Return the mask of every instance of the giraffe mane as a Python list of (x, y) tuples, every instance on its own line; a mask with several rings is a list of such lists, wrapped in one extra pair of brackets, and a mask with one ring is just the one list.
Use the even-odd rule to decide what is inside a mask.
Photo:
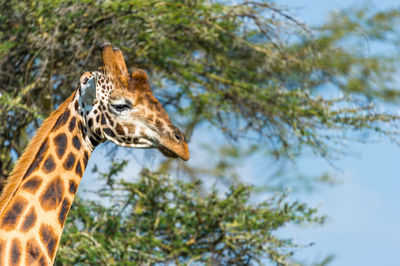
[(47, 117), (37, 131), (35, 135), (31, 140), (25, 149), (22, 155), (18, 160), (15, 165), (13, 170), (10, 175), (7, 179), (6, 183), (0, 196), (0, 216), (1, 216), (13, 195), (18, 188), (21, 183), (23, 177), (29, 167), (32, 163), (36, 156), (40, 147), (48, 133), (53, 127), (59, 116), (67, 109), (68, 105), (74, 97), (76, 92), (75, 92), (61, 104), (57, 110), (53, 111), (48, 118)]

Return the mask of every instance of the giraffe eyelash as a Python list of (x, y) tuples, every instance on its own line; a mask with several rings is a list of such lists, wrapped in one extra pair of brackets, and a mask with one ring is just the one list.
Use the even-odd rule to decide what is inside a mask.
[(121, 112), (131, 109), (131, 107), (129, 105), (125, 104), (119, 104), (115, 105), (111, 105), (116, 111)]
[(119, 112), (123, 112), (132, 109), (132, 105), (130, 101), (126, 99), (121, 99), (116, 101), (115, 101), (112, 103), (110, 103), (111, 108), (115, 111), (121, 113)]

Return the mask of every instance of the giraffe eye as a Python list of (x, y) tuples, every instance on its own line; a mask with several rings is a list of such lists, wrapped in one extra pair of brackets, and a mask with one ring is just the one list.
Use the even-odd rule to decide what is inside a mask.
[(120, 112), (130, 109), (130, 106), (127, 104), (114, 104), (116, 105), (111, 105), (116, 111)]

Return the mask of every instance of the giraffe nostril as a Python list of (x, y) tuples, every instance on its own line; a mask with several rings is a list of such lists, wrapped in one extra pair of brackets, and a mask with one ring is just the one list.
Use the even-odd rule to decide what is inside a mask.
[(175, 138), (179, 141), (182, 141), (182, 136), (180, 134), (176, 133), (174, 134)]

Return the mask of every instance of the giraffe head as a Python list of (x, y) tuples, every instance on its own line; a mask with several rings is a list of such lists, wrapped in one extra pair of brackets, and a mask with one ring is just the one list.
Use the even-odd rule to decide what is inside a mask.
[(184, 134), (172, 124), (166, 112), (151, 91), (147, 75), (145, 71), (138, 69), (129, 74), (120, 49), (113, 49), (110, 43), (106, 43), (101, 46), (103, 65), (98, 71), (86, 72), (80, 77), (79, 100), (75, 107), (83, 114), (86, 125), (82, 125), (84, 131), (94, 146), (99, 142), (109, 140), (121, 146), (140, 148), (157, 148), (167, 157), (179, 157), (184, 160), (189, 160), (189, 154), (188, 147)]

